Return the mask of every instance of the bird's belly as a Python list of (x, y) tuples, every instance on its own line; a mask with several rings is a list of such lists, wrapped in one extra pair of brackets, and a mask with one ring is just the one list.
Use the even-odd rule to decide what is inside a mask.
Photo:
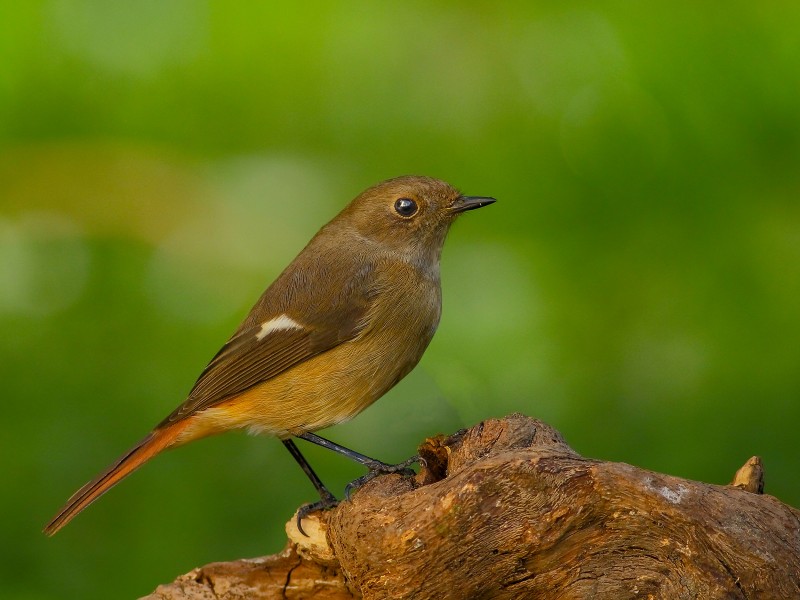
[(278, 376), (254, 387), (235, 397), (197, 414), (195, 430), (208, 429), (208, 433), (235, 428), (247, 428), (250, 432), (275, 435), (282, 438), (320, 429), (349, 420), (385, 393), (417, 364), (432, 336), (413, 331), (403, 331), (401, 337), (412, 336), (411, 345), (414, 351), (401, 353), (398, 348), (408, 348), (408, 340), (398, 339), (398, 332), (367, 336), (343, 343), (331, 350), (299, 364)]

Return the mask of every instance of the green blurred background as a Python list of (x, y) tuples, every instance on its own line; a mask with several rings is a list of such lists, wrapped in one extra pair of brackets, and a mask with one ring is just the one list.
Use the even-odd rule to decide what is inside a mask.
[[(800, 356), (800, 3), (586, 2), (301, 3), (296, 7), (261, 2), (69, 0), (2, 2), (0, 9), (0, 374), (4, 402), (0, 428), (1, 595), (16, 599), (137, 597), (199, 564), (277, 552), (284, 541), (283, 524), (315, 492), (277, 440), (234, 434), (209, 439), (161, 456), (98, 502), (55, 538), (46, 539), (39, 530), (66, 498), (171, 411), (261, 292), (321, 225), (362, 189), (387, 177), (414, 172), (444, 178), (470, 194), (497, 196), (496, 206), (463, 217), (452, 231), (443, 258), (444, 312), (440, 330), (417, 371), (354, 422), (326, 432), (332, 439), (388, 461), (403, 459), (424, 437), (517, 411), (549, 421), (583, 454), (721, 484), (751, 455), (764, 457), (768, 492), (798, 507)], [(362, 472), (341, 458), (301, 445), (334, 491)]]

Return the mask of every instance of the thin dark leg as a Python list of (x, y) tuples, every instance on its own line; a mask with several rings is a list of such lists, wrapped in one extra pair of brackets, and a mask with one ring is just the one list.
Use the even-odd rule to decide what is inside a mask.
[(338, 453), (349, 458), (354, 461), (369, 468), (378, 465), (385, 465), (383, 463), (321, 437), (313, 433), (307, 432), (297, 436), (297, 437)]
[(283, 443), (311, 481), (323, 500), (328, 499), (335, 499), (334, 497), (319, 478), (305, 458), (291, 439), (285, 439)]
[(399, 473), (407, 475), (415, 474), (409, 467), (420, 460), (416, 455), (396, 465), (387, 464), (354, 451), (310, 432), (306, 432), (297, 437), (336, 452), (368, 468), (367, 474), (349, 483), (345, 488), (345, 495), (348, 500), (352, 491), (379, 475), (390, 473)]
[(291, 439), (285, 439), (283, 443), (311, 481), (314, 486), (320, 495), (320, 501), (303, 505), (298, 511), (297, 516), (297, 526), (300, 532), (308, 537), (302, 527), (301, 522), (308, 514), (317, 510), (331, 508), (337, 505), (338, 501), (325, 486), (305, 458)]

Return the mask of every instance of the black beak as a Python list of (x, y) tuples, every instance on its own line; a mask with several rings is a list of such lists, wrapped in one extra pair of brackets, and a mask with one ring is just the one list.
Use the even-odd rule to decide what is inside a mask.
[(496, 202), (495, 198), (474, 196), (461, 196), (455, 201), (451, 207), (451, 211), (455, 213), (459, 213), (480, 208)]

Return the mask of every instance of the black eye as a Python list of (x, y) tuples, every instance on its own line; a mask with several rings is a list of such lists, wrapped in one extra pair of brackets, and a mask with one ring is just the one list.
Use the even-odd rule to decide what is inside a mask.
[(400, 216), (405, 217), (410, 217), (414, 215), (418, 210), (418, 205), (414, 200), (407, 198), (401, 198), (396, 201), (394, 206), (395, 210)]

